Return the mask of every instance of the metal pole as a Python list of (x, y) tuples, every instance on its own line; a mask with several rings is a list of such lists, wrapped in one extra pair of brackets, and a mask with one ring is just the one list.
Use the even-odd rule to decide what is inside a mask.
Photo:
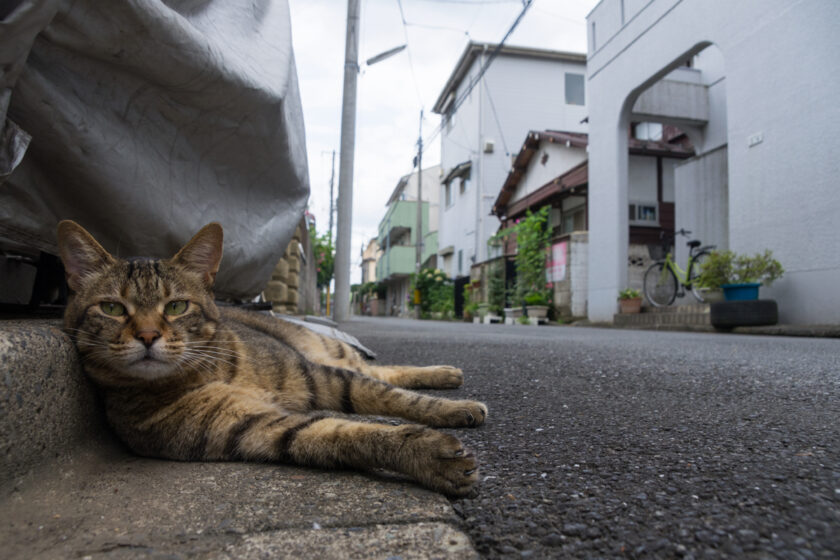
[(335, 210), (334, 205), (334, 188), (335, 166), (335, 150), (332, 150), (332, 160), (330, 184), (329, 227), (329, 240), (331, 245), (333, 238), (334, 215)]
[[(418, 149), (417, 164), (418, 174), (417, 197), (416, 239), (416, 279), (419, 279), (422, 264), (423, 236), (422, 217), (422, 153), (423, 149), (422, 134), (422, 124), (423, 112), (421, 108), (418, 142)], [(416, 319), (421, 319), (421, 306), (415, 293), (415, 315)]]
[[(333, 230), (334, 208), (334, 187), (335, 165), (335, 149), (332, 152), (332, 160), (330, 184), (329, 226), (328, 237), (328, 241), (330, 249), (333, 250)], [(326, 287), (326, 316), (328, 317), (332, 316), (331, 307), (331, 281), (328, 280), (328, 283)], [(335, 275), (335, 268), (333, 276)]]
[(348, 0), (342, 115), (341, 126), (339, 185), (335, 269), (335, 295), (334, 316), (336, 321), (343, 321), (349, 319), (350, 258), (352, 227), (352, 199), (356, 106), (356, 100), (358, 65), (358, 53), (360, 6), (359, 0)]

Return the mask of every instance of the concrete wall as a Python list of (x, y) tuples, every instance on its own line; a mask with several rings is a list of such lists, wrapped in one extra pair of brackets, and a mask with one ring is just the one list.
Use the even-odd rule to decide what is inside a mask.
[[(701, 240), (704, 245), (714, 245), (721, 251), (729, 248), (729, 227), (727, 153), (726, 146), (705, 154), (688, 160), (676, 167), (677, 203), (675, 207), (675, 220), (679, 227), (693, 232), (692, 238)], [(689, 250), (684, 244), (685, 239), (678, 239), (675, 245), (677, 262), (682, 265), (687, 262)]]
[[(615, 293), (626, 284), (627, 236), (627, 182), (626, 131), (637, 96), (688, 58), (713, 44), (719, 50), (725, 74), (725, 90), (715, 94), (726, 100), (725, 125), (728, 160), (729, 248), (750, 254), (770, 248), (786, 269), (785, 277), (761, 295), (779, 299), (780, 321), (787, 323), (840, 323), (840, 301), (834, 293), (840, 281), (840, 238), (832, 225), (840, 211), (837, 189), (840, 112), (833, 109), (840, 92), (840, 74), (831, 71), (840, 53), (833, 24), (840, 20), (840, 2), (829, 0), (652, 0), (622, 23), (615, 24), (619, 3), (603, 0), (589, 16), (589, 25), (595, 24), (596, 36), (590, 39), (587, 80), (590, 121), (590, 209), (600, 209), (590, 213), (590, 319), (610, 320), (616, 309)], [(701, 132), (709, 137), (722, 123), (711, 108), (713, 92), (710, 86), (710, 122)]]
[(588, 236), (587, 232), (575, 232), (560, 240), (566, 242), (566, 270), (564, 279), (553, 281), (554, 303), (561, 316), (572, 317), (586, 317), (587, 296), (588, 258), (587, 242)]

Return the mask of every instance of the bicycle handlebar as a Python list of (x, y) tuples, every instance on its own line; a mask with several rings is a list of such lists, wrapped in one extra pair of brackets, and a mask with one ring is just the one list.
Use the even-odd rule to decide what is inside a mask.
[(675, 237), (676, 235), (680, 235), (685, 237), (689, 237), (692, 232), (684, 229), (680, 229), (673, 233), (669, 233), (665, 231), (661, 231), (659, 236), (663, 241), (667, 237)]

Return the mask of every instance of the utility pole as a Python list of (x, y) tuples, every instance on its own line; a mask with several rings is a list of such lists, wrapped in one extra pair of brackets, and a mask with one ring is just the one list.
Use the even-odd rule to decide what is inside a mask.
[(335, 210), (334, 205), (334, 188), (335, 166), (335, 150), (332, 150), (332, 161), (331, 170), (330, 187), (329, 232), (329, 238), (330, 244), (332, 244), (333, 236), (334, 214)]
[[(332, 152), (332, 162), (330, 184), (329, 228), (328, 235), (328, 244), (332, 251), (333, 248), (333, 224), (334, 202), (334, 187), (335, 165), (335, 149)], [(326, 316), (331, 317), (331, 298), (330, 281), (328, 281), (326, 288)], [(335, 275), (335, 261), (333, 261), (333, 275)]]
[[(416, 161), (418, 172), (417, 197), (416, 241), (416, 266), (415, 287), (419, 280), (421, 271), (422, 261), (423, 241), (422, 236), (423, 232), (422, 223), (422, 154), (423, 150), (422, 133), (422, 125), (423, 111), (421, 108), (418, 141), (418, 153)], [(421, 306), (419, 290), (415, 289), (415, 319), (421, 319)]]
[(340, 158), (336, 249), (335, 262), (335, 295), (334, 318), (340, 322), (349, 319), (350, 301), (350, 258), (352, 227), (352, 214), (354, 150), (356, 111), (356, 97), (357, 89), (360, 4), (359, 0), (348, 0), (344, 72), (343, 101), (341, 123)]

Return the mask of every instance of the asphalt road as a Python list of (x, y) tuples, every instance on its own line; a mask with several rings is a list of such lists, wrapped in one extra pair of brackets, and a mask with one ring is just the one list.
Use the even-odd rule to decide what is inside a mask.
[(612, 558), (839, 558), (840, 548), (840, 340), (560, 327), (529, 327), (362, 318), (341, 326), (377, 353), (379, 363), (450, 364), (464, 369), (467, 383), (460, 389), (435, 393), (484, 401), (491, 409), (487, 424), (474, 430), (452, 430), (479, 456), (481, 485), (477, 496), (452, 502), (477, 550), (487, 558)]

